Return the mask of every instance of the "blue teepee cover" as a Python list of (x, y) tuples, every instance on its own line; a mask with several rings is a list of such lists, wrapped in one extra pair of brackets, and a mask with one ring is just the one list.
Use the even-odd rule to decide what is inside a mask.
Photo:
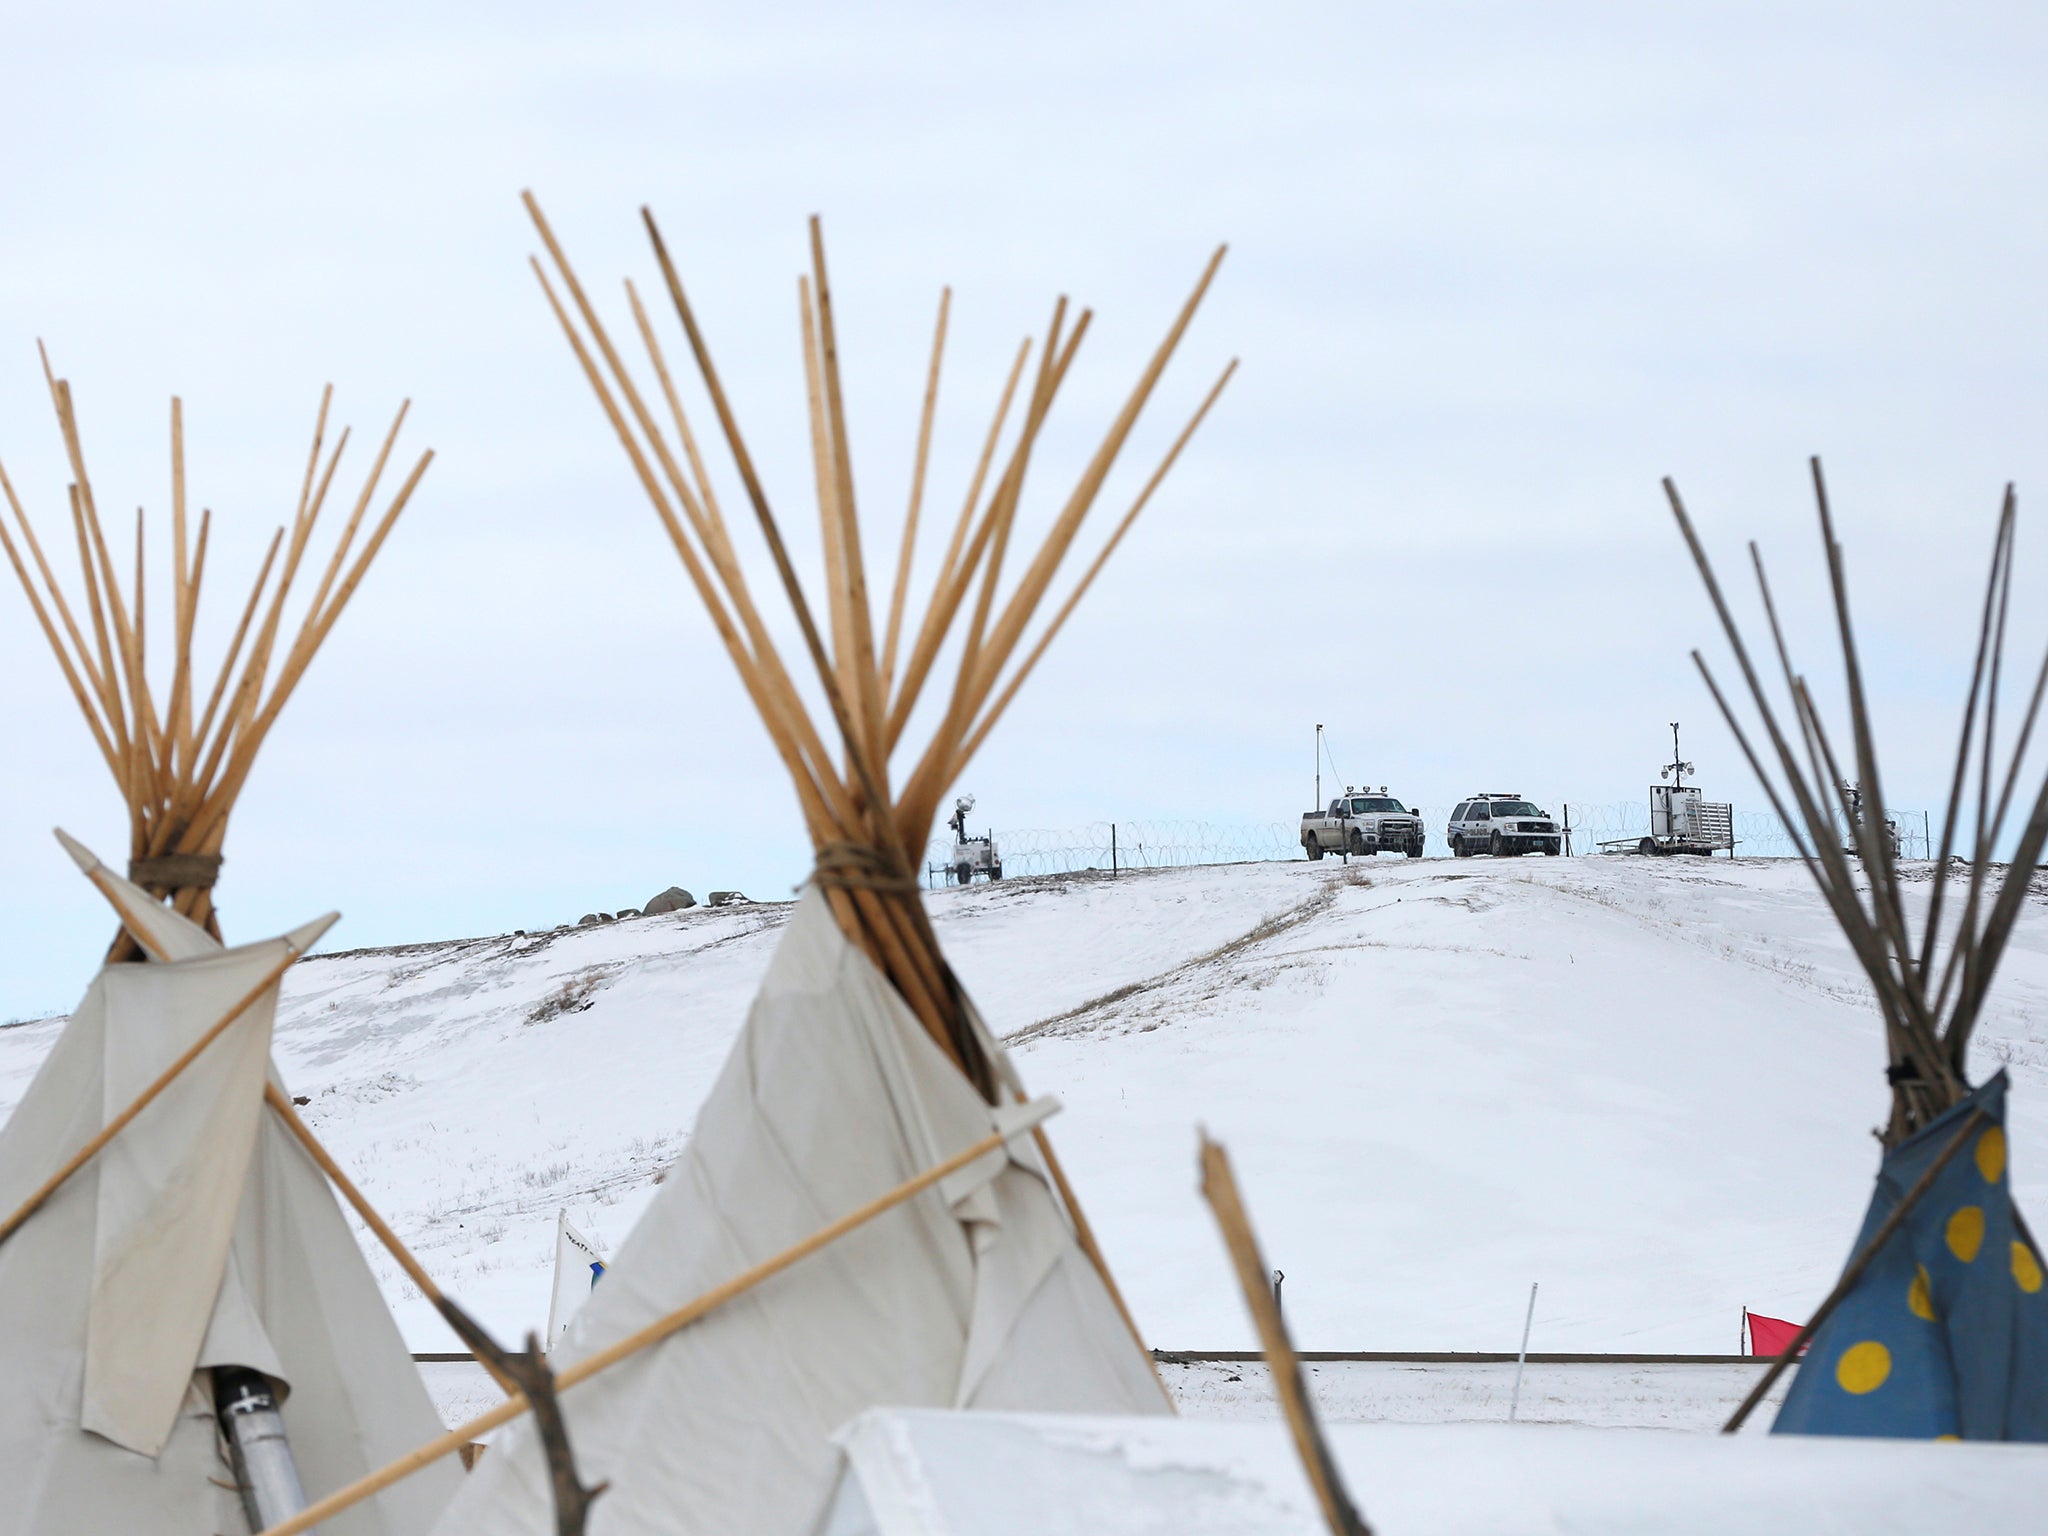
[(1872, 1201), (1851, 1255), (1860, 1252), (1975, 1109), (1987, 1116), (1813, 1338), (1772, 1432), (1982, 1440), (2048, 1441), (2048, 1298), (2041, 1255), (2023, 1235), (2010, 1195), (2005, 1119), (2006, 1075), (2002, 1072), (1884, 1156)]

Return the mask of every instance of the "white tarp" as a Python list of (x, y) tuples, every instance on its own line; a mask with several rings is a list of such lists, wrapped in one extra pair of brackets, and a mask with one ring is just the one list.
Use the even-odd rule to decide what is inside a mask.
[[(248, 1527), (219, 1443), (204, 1366), (239, 1365), (267, 1374), (286, 1392), (282, 1414), (308, 1495), (318, 1498), (440, 1432), (439, 1421), (325, 1177), (264, 1103), (275, 984), (0, 1247), (0, 1483), (6, 1489), (6, 1528), (57, 1536), (118, 1532), (170, 1536), (242, 1536)], [(314, 942), (332, 917), (266, 942), (228, 950), (66, 841), (158, 959), (102, 968), (0, 1135), (0, 1215), (11, 1211), (288, 956)], [(446, 1501), (460, 1473), (446, 1467), (412, 1480), (322, 1527), (327, 1536), (418, 1536)]]
[(569, 1222), (567, 1208), (562, 1208), (558, 1213), (556, 1250), (545, 1347), (551, 1352), (607, 1267), (595, 1243)]
[[(2048, 1448), (1987, 1443), (1953, 1444), (1803, 1436), (1732, 1436), (1554, 1426), (1378, 1424), (1329, 1424), (1325, 1432), (1358, 1510), (1379, 1536), (1811, 1536), (1921, 1536), (1940, 1531), (1982, 1536), (2038, 1536), (2048, 1504)], [(948, 1412), (882, 1408), (863, 1415), (840, 1432), (848, 1467), (819, 1536), (1324, 1536), (1328, 1529), (1277, 1409), (1265, 1423)]]
[[(590, 1536), (809, 1536), (830, 1497), (840, 1455), (828, 1436), (861, 1409), (882, 1403), (1119, 1413), (1167, 1413), (1164, 1394), (1075, 1238), (1029, 1143), (1013, 1143), (815, 1254), (666, 1342), (569, 1391), (563, 1400), (582, 1479), (612, 1484), (592, 1509)], [(691, 1141), (554, 1353), (557, 1370), (647, 1324), (989, 1135), (996, 1117), (867, 959), (848, 944), (816, 890), (804, 896), (780, 943), (738, 1042), (700, 1112)], [(435, 1529), (439, 1536), (544, 1536), (555, 1528), (547, 1481), (529, 1422), (502, 1434)]]

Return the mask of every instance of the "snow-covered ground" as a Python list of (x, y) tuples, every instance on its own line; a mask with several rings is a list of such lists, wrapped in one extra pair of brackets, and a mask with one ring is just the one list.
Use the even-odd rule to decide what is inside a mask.
[[(1529, 1361), (1517, 1397), (1515, 1361), (1322, 1361), (1303, 1364), (1310, 1390), (1324, 1423), (1506, 1423), (1512, 1407), (1515, 1423), (1717, 1432), (1753, 1388), (1769, 1363), (1603, 1361), (1583, 1358), (1566, 1362)], [(1279, 1412), (1264, 1364), (1190, 1360), (1161, 1362), (1161, 1374), (1182, 1417), (1264, 1423)], [(1789, 1373), (1772, 1386), (1763, 1407), (1748, 1420), (1745, 1432), (1765, 1432), (1792, 1379)]]
[[(1719, 1430), (1768, 1366), (1768, 1362), (1580, 1360), (1530, 1361), (1517, 1398), (1513, 1360), (1321, 1361), (1305, 1365), (1311, 1393), (1324, 1423), (1506, 1423), (1512, 1406), (1516, 1423), (1709, 1432)], [(1279, 1410), (1264, 1363), (1169, 1359), (1160, 1363), (1160, 1373), (1181, 1417), (1256, 1424), (1277, 1418)], [(436, 1405), (450, 1427), (474, 1419), (502, 1402), (504, 1394), (480, 1364), (433, 1361), (419, 1367)], [(1788, 1374), (1773, 1386), (1762, 1409), (1750, 1417), (1743, 1433), (1765, 1433), (1793, 1378)]]
[[(1362, 1518), (1385, 1536), (1811, 1536), (1824, 1532), (1887, 1536), (1966, 1530), (1984, 1536), (2035, 1536), (2048, 1495), (2048, 1453), (2033, 1445), (1915, 1443), (1842, 1437), (1655, 1435), (1565, 1426), (1333, 1424), (1326, 1431), (1327, 1449)], [(848, 1461), (826, 1531), (831, 1536), (1031, 1536), (1048, 1530), (1110, 1536), (1226, 1532), (1233, 1536), (1313, 1536), (1330, 1528), (1283, 1425), (877, 1408), (858, 1416), (838, 1437)]]
[[(1202, 1123), (1229, 1146), (1301, 1347), (1331, 1350), (1513, 1350), (1531, 1282), (1540, 1281), (1534, 1350), (1731, 1353), (1742, 1307), (1799, 1318), (1832, 1283), (1866, 1202), (1886, 1100), (1878, 1028), (1852, 961), (1800, 867), (1788, 862), (1591, 858), (1249, 865), (1010, 882), (930, 898), (941, 941), (986, 1014), (1014, 1042), (1027, 1082), (1067, 1103), (1051, 1128), (1149, 1342), (1171, 1349), (1247, 1348), (1251, 1336), (1208, 1215), (1195, 1192), (1194, 1127)], [(275, 1050), (308, 1118), (432, 1272), (509, 1341), (544, 1323), (556, 1209), (610, 1247), (621, 1240), (685, 1137), (766, 965), (788, 907), (753, 906), (629, 920), (612, 926), (316, 957), (289, 974)], [(2048, 1206), (2048, 934), (2037, 898), (2022, 921), (1979, 1039), (1973, 1070), (2013, 1069), (2013, 1170), (2022, 1202)], [(54, 1020), (0, 1030), (0, 1112), (12, 1107), (56, 1033)], [(386, 1257), (371, 1256), (416, 1350), (457, 1347)]]

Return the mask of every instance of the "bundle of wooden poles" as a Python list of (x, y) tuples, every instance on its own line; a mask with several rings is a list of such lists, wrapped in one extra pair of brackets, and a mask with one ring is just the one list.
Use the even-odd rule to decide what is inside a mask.
[[(126, 583), (107, 539), (86, 463), (71, 385), (51, 373), (46, 354), (43, 367), (69, 464), (68, 512), (79, 565), (77, 598), (68, 597), (2, 464), (0, 482), (14, 526), (0, 514), (0, 541), (130, 813), (130, 878), (218, 937), (214, 893), (228, 822), (262, 743), (377, 555), (433, 457), (424, 452), (358, 543), (407, 412), (401, 405), (295, 624), (288, 634), (284, 615), (350, 435), (345, 428), (323, 460), (332, 387), (323, 392), (295, 515), (272, 539), (210, 688), (194, 663), (193, 644), (208, 561), (212, 512), (201, 509), (194, 538), (188, 513), (182, 405), (174, 396), (170, 413), (171, 505), (170, 681), (161, 695), (151, 685), (144, 512), (136, 512), (132, 579)], [(124, 928), (111, 958), (138, 959), (141, 953)]]
[[(1764, 734), (1760, 752), (1699, 652), (1694, 661), (1873, 985), (1885, 1028), (1893, 1109), (1882, 1140), (1894, 1147), (1965, 1097), (1967, 1046), (2048, 839), (2048, 774), (2044, 774), (2003, 869), (1993, 862), (2008, 821), (2048, 679), (2048, 656), (2038, 671), (2016, 737), (2000, 752), (1998, 713), (2011, 585), (2015, 512), (2014, 490), (2007, 486), (1997, 525), (1947, 805), (1924, 917), (1915, 930), (1885, 813), (1880, 768), (1851, 614), (1844, 563), (1819, 460), (1810, 466), (1850, 712), (1849, 755), (1838, 754), (1804, 675), (1793, 664), (1757, 544), (1748, 547), (1785, 698), (1781, 718), (1675, 486), (1667, 478), (1665, 492), (1729, 641)], [(1966, 846), (1967, 884), (1957, 906), (1950, 903), (1951, 861)]]
[[(1026, 480), (1045, 423), (1092, 317), (1056, 303), (1007, 453), (998, 454), (1033, 344), (1025, 340), (1010, 369), (920, 619), (907, 618), (950, 301), (942, 292), (926, 376), (909, 497), (885, 612), (872, 599), (848, 433), (833, 294), (817, 219), (810, 221), (811, 271), (797, 285), (826, 591), (822, 620), (800, 584), (782, 531), (654, 217), (642, 209), (658, 270), (796, 621), (827, 715), (814, 720), (750, 590), (667, 357), (638, 290), (628, 281), (625, 295), (652, 377), (637, 382), (532, 195), (527, 205), (556, 274), (533, 261), (546, 297), (791, 776), (818, 857), (815, 875), (843, 930), (886, 974), (927, 1030), (992, 1103), (1000, 1089), (924, 911), (917, 873), (942, 797), (982, 744), (1219, 395), (1236, 364), (1225, 367), (1111, 535), (1030, 644), (1025, 641), (1099, 493), (1224, 256), (1218, 248), (1021, 571), (1004, 589)], [(939, 722), (900, 778), (893, 772), (910, 722), (928, 688), (938, 690)], [(949, 640), (957, 642), (954, 675), (940, 682), (937, 666)]]

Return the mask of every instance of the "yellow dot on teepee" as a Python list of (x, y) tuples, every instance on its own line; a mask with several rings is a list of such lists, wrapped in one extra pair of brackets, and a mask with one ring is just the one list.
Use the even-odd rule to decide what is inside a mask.
[(1953, 1433), (1943, 1433), (1934, 1437), (1936, 1442), (1949, 1442), (1960, 1443), (1961, 1437)]
[(1862, 1395), (1875, 1390), (1888, 1378), (1891, 1367), (1891, 1356), (1885, 1345), (1874, 1340), (1865, 1340), (1850, 1346), (1838, 1360), (1835, 1370), (1836, 1380), (1847, 1393)]
[(1989, 1183), (1996, 1183), (2004, 1171), (2007, 1156), (2006, 1137), (2001, 1127), (1993, 1126), (1985, 1131), (1979, 1138), (1974, 1149), (1974, 1159), (1982, 1177)]
[(1956, 1258), (1966, 1263), (1973, 1261), (1982, 1245), (1985, 1223), (1982, 1208), (1975, 1206), (1965, 1206), (1958, 1209), (1948, 1220), (1945, 1236), (1947, 1245)]
[(2015, 1281), (2023, 1292), (2031, 1294), (2041, 1291), (2043, 1283), (2043, 1271), (2035, 1254), (2025, 1243), (2017, 1240), (2011, 1244), (2011, 1265)]
[(1925, 1266), (1916, 1266), (1915, 1276), (1909, 1286), (1908, 1299), (1909, 1310), (1915, 1315), (1927, 1321), (1936, 1321), (1937, 1317), (1931, 1297), (1931, 1280)]

